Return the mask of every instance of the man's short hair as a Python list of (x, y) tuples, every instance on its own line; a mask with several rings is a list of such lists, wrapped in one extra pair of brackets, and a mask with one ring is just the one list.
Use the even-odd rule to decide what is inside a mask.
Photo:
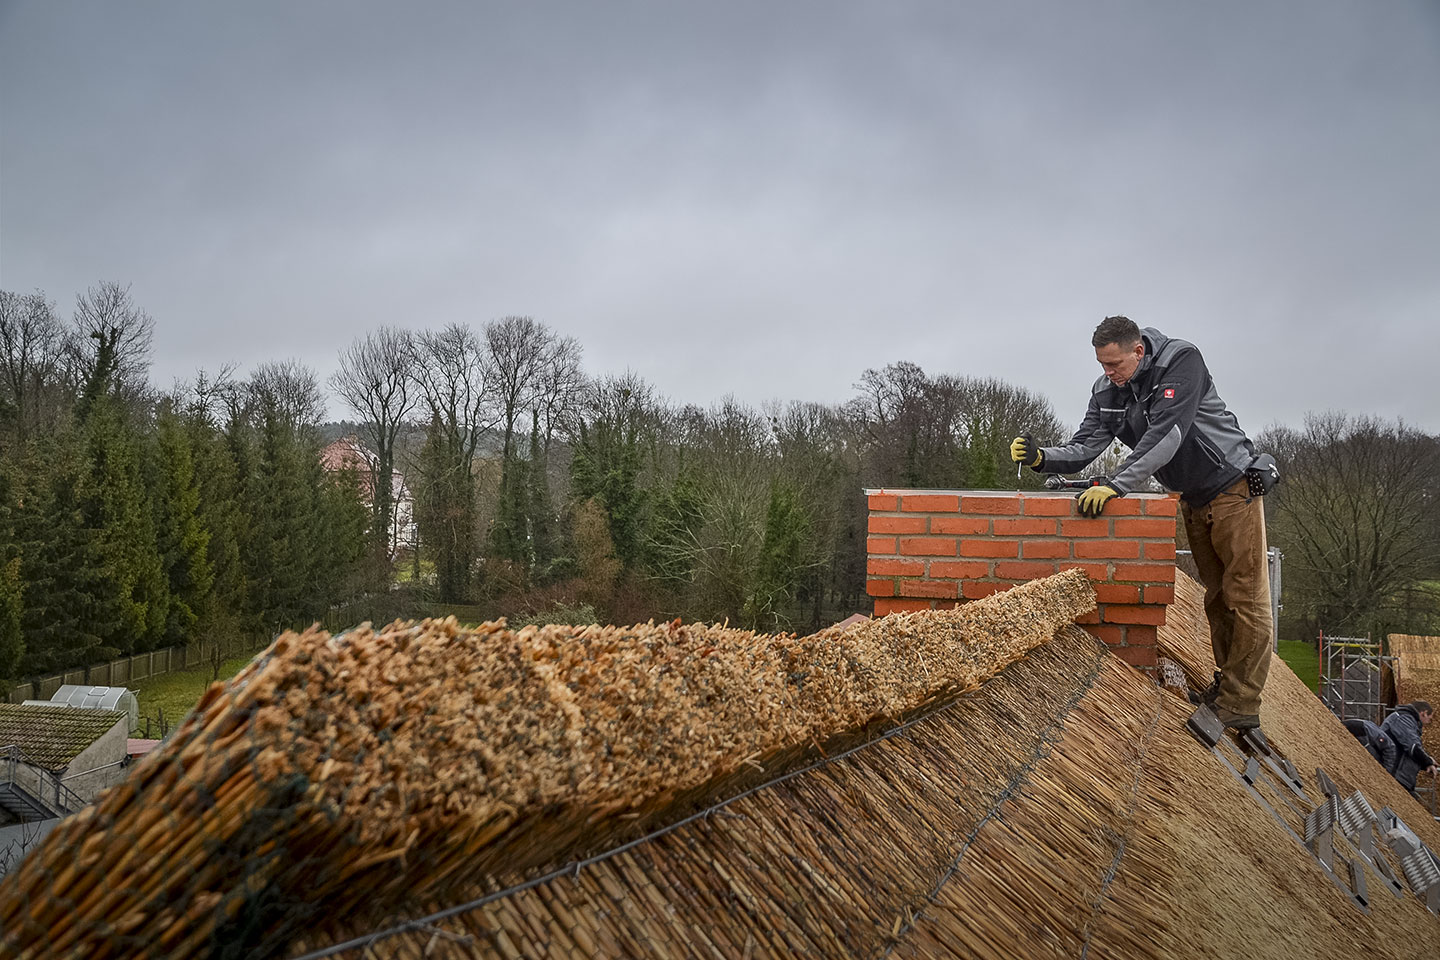
[(1411, 706), (1419, 713), (1434, 713), (1433, 709), (1429, 701), (1419, 700), (1411, 702)]
[(1113, 343), (1123, 348), (1128, 348), (1142, 341), (1139, 326), (1125, 316), (1112, 316), (1104, 319), (1097, 327), (1092, 337), (1092, 344), (1096, 349)]

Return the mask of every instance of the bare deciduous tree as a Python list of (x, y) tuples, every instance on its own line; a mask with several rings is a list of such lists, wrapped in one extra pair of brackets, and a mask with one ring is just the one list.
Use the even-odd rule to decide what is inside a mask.
[(340, 369), (331, 379), (331, 385), (361, 421), (361, 431), (374, 453), (372, 501), (372, 528), (378, 549), (388, 558), (393, 552), (395, 528), (394, 501), (394, 474), (397, 438), (418, 400), (414, 377), (415, 355), (414, 339), (408, 331), (387, 327), (382, 327), (355, 340), (340, 356)]
[(120, 396), (133, 397), (144, 392), (155, 321), (131, 301), (129, 287), (106, 280), (77, 296), (69, 348), (74, 382), (80, 389), (106, 389)]
[(556, 338), (546, 326), (527, 316), (508, 316), (486, 325), (484, 333), (490, 377), (504, 438), (503, 457), (506, 462), (515, 454), (514, 436), (517, 420), (522, 413), (527, 413), (537, 405), (547, 357)]
[(542, 360), (535, 409), (545, 429), (544, 440), (547, 451), (556, 433), (565, 430), (567, 421), (578, 414), (586, 382), (581, 366), (583, 347), (572, 337), (555, 338)]
[(0, 412), (7, 407), (18, 436), (23, 438), (39, 431), (47, 424), (53, 424), (59, 408), (57, 391), (65, 344), (62, 326), (52, 303), (39, 293), (24, 296), (7, 291), (0, 291)]
[(1287, 609), (1301, 612), (1326, 631), (1358, 633), (1378, 625), (1387, 607), (1400, 593), (1440, 571), (1440, 551), (1435, 534), (1440, 528), (1440, 440), (1397, 422), (1333, 412), (1307, 416), (1302, 429), (1275, 428), (1260, 437), (1259, 446), (1272, 452), (1282, 464), (1282, 482), (1269, 499), (1273, 541), (1286, 552)]
[(475, 454), (483, 433), (496, 425), (485, 345), (470, 327), (453, 323), (443, 329), (419, 334), (415, 340), (414, 375), (430, 421), (426, 443), (416, 465), (419, 476), (422, 526), (442, 541), (430, 543), (435, 553), (441, 600), (456, 601), (468, 591), (476, 530), (475, 477)]
[(324, 417), (325, 403), (316, 372), (298, 360), (262, 362), (252, 373), (246, 385), (246, 394), (253, 411), (263, 416), (271, 416), (294, 429), (310, 428), (319, 424)]

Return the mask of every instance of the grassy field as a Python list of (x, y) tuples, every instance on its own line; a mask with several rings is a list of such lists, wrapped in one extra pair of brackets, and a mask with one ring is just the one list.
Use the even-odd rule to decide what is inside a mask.
[(1278, 654), (1313, 692), (1318, 692), (1318, 655), (1314, 645), (1307, 641), (1282, 641), (1278, 645)]
[[(146, 717), (150, 718), (150, 737), (161, 736), (161, 717), (168, 728), (173, 728), (193, 707), (210, 683), (214, 673), (209, 664), (189, 670), (174, 672), (130, 683), (129, 687), (136, 695), (140, 712), (139, 735), (146, 735)], [(228, 659), (221, 665), (220, 677), (222, 681), (231, 677), (252, 660), (251, 655)]]

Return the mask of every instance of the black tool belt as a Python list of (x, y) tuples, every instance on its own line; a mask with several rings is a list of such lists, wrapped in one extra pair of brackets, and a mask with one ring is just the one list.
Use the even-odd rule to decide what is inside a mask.
[(1251, 463), (1244, 473), (1248, 486), (1248, 492), (1251, 497), (1263, 496), (1270, 492), (1280, 481), (1280, 473), (1275, 459), (1270, 454), (1259, 454)]

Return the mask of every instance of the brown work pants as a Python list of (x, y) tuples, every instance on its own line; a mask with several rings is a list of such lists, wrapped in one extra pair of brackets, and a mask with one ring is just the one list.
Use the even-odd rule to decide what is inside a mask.
[(1259, 714), (1262, 690), (1268, 674), (1273, 643), (1273, 628), (1265, 525), (1262, 498), (1250, 497), (1244, 476), (1203, 507), (1193, 509), (1182, 501), (1182, 515), (1193, 556), (1205, 589), (1205, 606), (1216, 664), (1222, 675), (1216, 705), (1238, 714)]

